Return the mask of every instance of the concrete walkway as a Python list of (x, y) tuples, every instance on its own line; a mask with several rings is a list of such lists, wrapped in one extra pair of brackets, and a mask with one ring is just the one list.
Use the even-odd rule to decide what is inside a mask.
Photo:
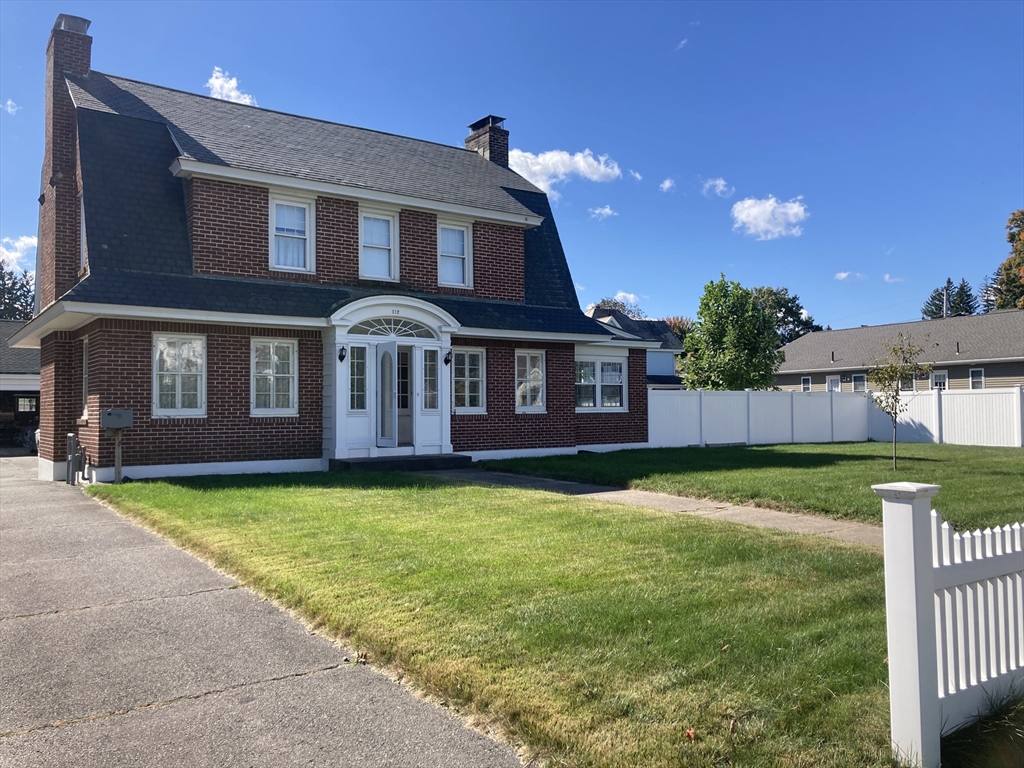
[(841, 521), (812, 515), (784, 512), (750, 506), (741, 506), (715, 501), (694, 499), (666, 494), (636, 490), (625, 490), (602, 486), (474, 469), (439, 470), (426, 473), (479, 484), (500, 485), (534, 489), (577, 496), (582, 496), (612, 503), (676, 512), (757, 527), (815, 535), (840, 541), (883, 548), (882, 527), (853, 521)]
[(465, 728), (461, 722), (369, 668), (343, 661), (354, 657), (224, 575), (66, 485), (36, 481), (34, 458), (0, 458), (0, 766), (66, 766), (106, 768), (121, 766), (383, 766), (516, 768), (521, 765), (511, 750)]

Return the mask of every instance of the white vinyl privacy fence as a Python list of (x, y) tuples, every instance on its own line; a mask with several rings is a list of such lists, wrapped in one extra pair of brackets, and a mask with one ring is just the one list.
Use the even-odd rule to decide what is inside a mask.
[(738, 392), (671, 390), (650, 390), (649, 395), (649, 442), (652, 447), (669, 447), (740, 444), (817, 443), (863, 441), (868, 439), (868, 401), (863, 395), (851, 393), (746, 391)]
[(957, 729), (1024, 684), (1024, 545), (1020, 523), (991, 530), (957, 534), (930, 505), (940, 486), (911, 483), (891, 483), (872, 487), (883, 500), (885, 579), (892, 746), (895, 755), (915, 766), (940, 768), (940, 734)]
[[(654, 447), (676, 447), (706, 445), (852, 442), (871, 440), (889, 442), (892, 437), (891, 419), (861, 393), (814, 392), (649, 390), (649, 446)], [(904, 392), (909, 409), (900, 417), (897, 437), (900, 442), (928, 442), (991, 446), (1024, 446), (1024, 395), (1021, 387), (1002, 389)]]
[[(969, 390), (938, 390), (902, 393), (901, 397), (908, 403), (908, 408), (898, 421), (897, 439), (901, 442), (922, 442), (985, 446), (1021, 447), (1024, 443), (1024, 391), (1020, 386), (1012, 388)], [(892, 425), (889, 416), (875, 408), (869, 410), (869, 439), (884, 441), (892, 440)]]

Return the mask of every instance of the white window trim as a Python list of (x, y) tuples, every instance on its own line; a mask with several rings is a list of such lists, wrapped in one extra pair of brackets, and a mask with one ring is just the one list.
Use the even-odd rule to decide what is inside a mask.
[[(399, 283), (400, 269), (399, 249), (400, 247), (399, 238), (400, 211), (396, 210), (364, 207), (359, 208), (358, 254), (359, 264), (359, 279)], [(383, 277), (365, 274), (363, 266), (364, 228), (364, 220), (367, 216), (378, 218), (385, 218), (391, 220), (391, 252), (390, 257), (391, 277)]]
[[(437, 223), (437, 254), (438, 286), (460, 288), (469, 290), (473, 288), (473, 228), (471, 223), (439, 219)], [(441, 276), (441, 232), (441, 228), (460, 229), (466, 233), (465, 238), (464, 272), (465, 278), (465, 283), (450, 283), (442, 281)]]
[(947, 370), (933, 370), (930, 374), (930, 382), (929, 380), (930, 389), (934, 390), (938, 388), (935, 384), (935, 379), (938, 374), (944, 377), (945, 385), (942, 389), (948, 391), (949, 387), (949, 379)]
[[(254, 417), (274, 417), (297, 416), (299, 411), (298, 406), (298, 339), (293, 339), (252, 337), (250, 343), (250, 415)], [(255, 366), (256, 344), (287, 344), (291, 346), (291, 353), (292, 371), (290, 375), (292, 382), (292, 405), (287, 408), (255, 408), (255, 401), (256, 392), (255, 381), (256, 377)]]
[[(358, 414), (367, 414), (369, 410), (370, 397), (369, 388), (369, 346), (362, 344), (348, 344), (347, 377), (345, 384), (347, 396), (347, 412)], [(352, 375), (353, 353), (354, 349), (361, 349), (363, 353), (363, 393), (364, 404), (362, 408), (352, 408), (352, 400), (354, 393), (352, 389)]]
[[(207, 414), (207, 394), (208, 372), (207, 340), (205, 335), (198, 334), (154, 333), (152, 337), (151, 371), (152, 375), (152, 418), (205, 418)], [(202, 364), (199, 389), (200, 407), (196, 409), (163, 409), (159, 407), (159, 376), (157, 358), (157, 338), (175, 339), (202, 340)]]
[[(826, 392), (835, 391), (842, 392), (842, 383), (841, 376), (835, 375), (833, 376), (831, 375), (826, 377)], [(831, 390), (831, 384), (832, 380), (836, 382), (838, 386), (835, 390)]]
[[(855, 393), (859, 391), (868, 392), (867, 383), (867, 374), (852, 374), (851, 379), (851, 390)], [(858, 379), (863, 380), (864, 388), (863, 390), (858, 390), (857, 385)]]
[[(452, 380), (451, 387), (451, 394), (454, 414), (486, 414), (487, 398), (486, 349), (474, 347), (452, 347), (453, 359), (450, 367)], [(454, 407), (455, 397), (455, 361), (453, 356), (458, 353), (480, 353), (481, 405), (478, 407)]]
[[(985, 375), (983, 366), (976, 368), (970, 368), (969, 370), (968, 385), (970, 389), (985, 389)], [(977, 388), (973, 387), (974, 382), (972, 374), (976, 371), (981, 372), (981, 386)], [(947, 387), (948, 385), (948, 379), (947, 381)]]
[[(268, 254), (269, 268), (272, 271), (305, 274), (315, 274), (315, 199), (289, 196), (271, 192), (269, 196), (269, 250)], [(291, 206), (302, 207), (306, 208), (306, 268), (301, 268), (275, 265), (276, 247), (276, 207), (278, 203)]]
[(800, 387), (802, 392), (808, 392), (812, 391), (812, 377), (808, 376), (803, 376), (805, 377), (801, 377)]
[[(577, 355), (574, 360), (573, 375), (574, 386), (573, 391), (573, 399), (575, 404), (576, 391), (575, 374), (575, 362), (595, 362), (595, 403), (593, 407), (575, 406), (575, 413), (623, 413), (628, 412), (629, 371), (628, 364), (628, 357), (617, 357), (582, 355)], [(609, 407), (603, 406), (601, 374), (601, 363), (618, 363), (622, 365), (622, 405), (617, 407)]]
[(542, 363), (542, 376), (541, 380), (542, 388), (541, 398), (542, 402), (539, 406), (520, 406), (516, 401), (515, 410), (516, 413), (546, 413), (546, 385), (547, 381), (546, 372), (546, 353), (544, 350), (530, 349), (516, 349), (515, 351), (515, 358), (514, 381), (516, 399), (518, 402), (518, 389), (520, 381), (518, 377), (518, 366), (520, 356), (527, 356), (527, 367), (528, 365), (529, 355), (540, 355)]

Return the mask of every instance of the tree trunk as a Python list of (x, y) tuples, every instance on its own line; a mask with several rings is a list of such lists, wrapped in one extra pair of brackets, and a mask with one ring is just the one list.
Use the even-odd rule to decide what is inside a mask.
[(893, 428), (892, 449), (893, 471), (897, 471), (897, 423), (896, 419), (893, 419)]

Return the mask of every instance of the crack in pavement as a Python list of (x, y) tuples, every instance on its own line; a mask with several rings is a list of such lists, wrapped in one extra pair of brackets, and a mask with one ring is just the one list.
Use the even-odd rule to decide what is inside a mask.
[(211, 695), (229, 692), (267, 683), (277, 682), (295, 678), (301, 678), (341, 668), (345, 664), (339, 663), (315, 669), (231, 685), (198, 693), (179, 696), (171, 699), (131, 707), (52, 722), (44, 725), (1, 733), (0, 738), (16, 737), (77, 724), (102, 720), (116, 716), (160, 708), (191, 700), (197, 700)]
[(80, 559), (90, 559), (94, 560), (101, 557), (140, 550), (164, 547), (168, 546), (166, 542), (160, 541), (153, 544), (149, 544), (132, 547), (123, 547), (116, 549), (112, 549), (104, 553), (84, 553), (77, 555), (29, 560), (17, 561), (6, 561), (0, 562), (0, 567), (53, 562), (66, 561)]
[(57, 609), (35, 613), (0, 617), (0, 622), (45, 616), (64, 615), (95, 609), (120, 606), (169, 599), (183, 598), (207, 593), (233, 590), (241, 587), (237, 584), (221, 587), (216, 587), (178, 594), (156, 596), (106, 603), (63, 609)]

